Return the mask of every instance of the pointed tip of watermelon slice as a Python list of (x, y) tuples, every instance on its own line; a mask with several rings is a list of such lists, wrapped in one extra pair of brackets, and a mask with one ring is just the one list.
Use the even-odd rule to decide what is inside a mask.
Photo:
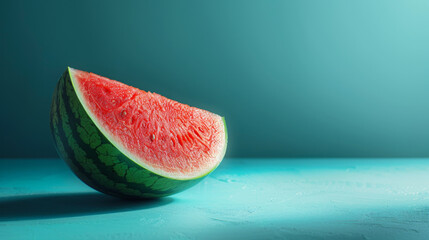
[(75, 69), (69, 66), (68, 66), (66, 71), (68, 72), (70, 76), (71, 76), (75, 75), (77, 71), (81, 71), (76, 69)]

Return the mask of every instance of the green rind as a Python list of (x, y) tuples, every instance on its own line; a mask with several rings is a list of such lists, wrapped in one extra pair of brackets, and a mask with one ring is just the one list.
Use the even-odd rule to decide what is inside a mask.
[(111, 195), (123, 198), (150, 198), (167, 196), (184, 190), (198, 183), (204, 176), (195, 179), (185, 180), (178, 180), (161, 176), (146, 169), (139, 165), (119, 151), (100, 131), (95, 125), (86, 112), (79, 100), (72, 85), (69, 71), (66, 71), (60, 79), (55, 90), (51, 107), (50, 122), (51, 130), (58, 153), (66, 162), (77, 176), (84, 182), (93, 188), (101, 192)]

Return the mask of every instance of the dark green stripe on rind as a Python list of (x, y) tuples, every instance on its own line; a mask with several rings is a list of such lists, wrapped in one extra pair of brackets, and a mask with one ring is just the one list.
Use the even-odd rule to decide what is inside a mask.
[(79, 100), (75, 92), (70, 79), (69, 71), (66, 71), (59, 80), (57, 87), (54, 93), (51, 109), (51, 129), (56, 147), (59, 154), (67, 163), (73, 171), (79, 178), (90, 186), (99, 191), (108, 194), (124, 198), (150, 198), (167, 196), (179, 192), (192, 186), (203, 178), (188, 180), (177, 180), (161, 176), (146, 169), (137, 164), (119, 151), (100, 131), (95, 125), (86, 112)]

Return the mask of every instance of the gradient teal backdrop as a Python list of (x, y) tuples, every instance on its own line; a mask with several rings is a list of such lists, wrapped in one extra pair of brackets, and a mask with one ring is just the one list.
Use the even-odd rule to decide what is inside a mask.
[(429, 157), (429, 1), (362, 0), (358, 1), (337, 0), (227, 1), (173, 1), (2, 1), (0, 9), (1, 86), (0, 95), (1, 157), (56, 157), (49, 129), (49, 110), (53, 89), (61, 74), (68, 66), (97, 73), (149, 91), (153, 91), (184, 103), (206, 109), (225, 116), (228, 126), (230, 145), (226, 156), (234, 157)]

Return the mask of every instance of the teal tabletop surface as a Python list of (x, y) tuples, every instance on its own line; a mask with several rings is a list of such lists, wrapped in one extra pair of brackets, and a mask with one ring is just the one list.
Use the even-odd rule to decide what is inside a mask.
[(429, 159), (225, 159), (219, 168), (196, 186), (184, 192), (162, 199), (147, 201), (130, 201), (120, 200), (94, 191), (79, 180), (60, 159), (0, 159), (0, 240), (28, 239), (244, 239), (429, 239)]

